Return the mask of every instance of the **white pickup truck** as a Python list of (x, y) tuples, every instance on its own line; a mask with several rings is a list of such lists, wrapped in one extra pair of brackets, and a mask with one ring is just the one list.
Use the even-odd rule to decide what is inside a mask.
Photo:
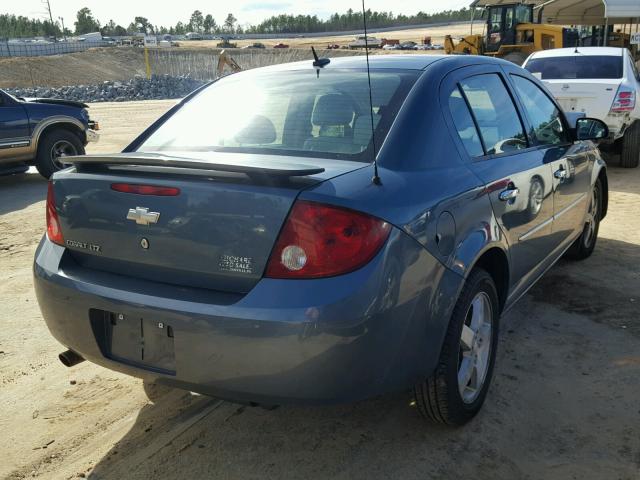
[(620, 166), (629, 168), (638, 166), (640, 159), (640, 74), (628, 49), (609, 47), (576, 47), (541, 51), (531, 54), (522, 66), (542, 80), (566, 112), (583, 112), (589, 117), (600, 119), (608, 125), (610, 132), (609, 138), (601, 144), (602, 151), (620, 154)]

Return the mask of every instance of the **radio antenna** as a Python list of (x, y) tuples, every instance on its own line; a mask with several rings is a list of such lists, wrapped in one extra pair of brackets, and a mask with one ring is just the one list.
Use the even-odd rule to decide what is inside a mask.
[(377, 157), (375, 137), (375, 131), (373, 106), (371, 80), (369, 58), (368, 36), (367, 31), (366, 11), (365, 6), (365, 0), (362, 0), (363, 21), (365, 38), (365, 48), (369, 93), (370, 109), (371, 127), (372, 135), (373, 155), (374, 175), (371, 181), (376, 185), (381, 185), (382, 183), (378, 173)]

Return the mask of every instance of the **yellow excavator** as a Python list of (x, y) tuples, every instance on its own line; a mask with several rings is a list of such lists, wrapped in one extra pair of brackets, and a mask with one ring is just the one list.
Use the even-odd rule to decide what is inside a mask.
[(219, 57), (216, 70), (216, 79), (221, 77), (225, 75), (225, 66), (231, 70), (231, 73), (235, 73), (241, 71), (242, 69), (236, 61), (224, 50), (222, 50)]
[(513, 3), (515, 4), (488, 5), (484, 10), (482, 15), (487, 17), (483, 34), (471, 34), (460, 39), (458, 43), (454, 42), (450, 34), (445, 37), (444, 47), (447, 54), (467, 54), (492, 56), (510, 61), (521, 65), (530, 54), (536, 51), (550, 49), (576, 46), (579, 38), (577, 29), (540, 23), (540, 15), (538, 15), (537, 24), (534, 20), (534, 4)]

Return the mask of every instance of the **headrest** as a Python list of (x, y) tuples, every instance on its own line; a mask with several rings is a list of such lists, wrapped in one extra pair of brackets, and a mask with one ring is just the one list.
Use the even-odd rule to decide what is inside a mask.
[(354, 110), (351, 100), (347, 96), (340, 94), (326, 94), (318, 99), (312, 117), (312, 123), (317, 126), (326, 126), (345, 125), (351, 122), (353, 118)]
[(269, 119), (261, 115), (255, 115), (246, 126), (235, 135), (235, 139), (239, 144), (250, 145), (269, 144), (274, 142), (277, 137), (275, 126)]

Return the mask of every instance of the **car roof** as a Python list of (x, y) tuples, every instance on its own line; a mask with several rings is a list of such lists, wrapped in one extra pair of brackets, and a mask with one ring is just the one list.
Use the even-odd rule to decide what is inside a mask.
[(622, 56), (624, 49), (616, 47), (573, 47), (569, 48), (563, 48), (547, 50), (535, 52), (531, 55), (531, 58), (547, 58), (556, 57), (579, 56)]
[[(369, 64), (371, 69), (419, 70), (424, 70), (430, 65), (436, 62), (448, 62), (452, 64), (452, 68), (456, 68), (461, 63), (471, 64), (494, 63), (510, 63), (502, 60), (481, 56), (451, 55), (439, 54), (401, 54), (397, 55), (369, 55)], [(323, 68), (326, 69), (336, 68), (341, 69), (359, 69), (367, 67), (367, 57), (363, 55), (361, 56), (347, 56), (330, 58), (331, 62)], [(276, 70), (280, 71), (306, 69), (311, 66), (312, 60), (295, 62), (276, 65), (261, 68), (255, 70)]]

